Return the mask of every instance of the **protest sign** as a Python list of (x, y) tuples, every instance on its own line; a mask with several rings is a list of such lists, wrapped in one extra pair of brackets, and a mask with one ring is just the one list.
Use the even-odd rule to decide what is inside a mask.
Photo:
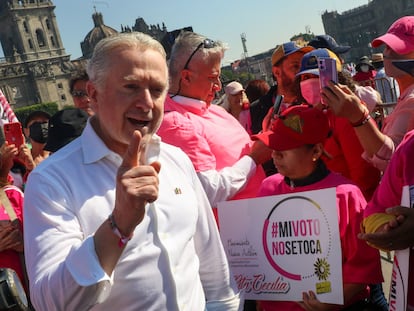
[(302, 301), (302, 292), (311, 290), (315, 292), (321, 302), (343, 304), (342, 264), (341, 249), (336, 201), (336, 188), (289, 194), (223, 202), (218, 205), (218, 211), (221, 237), (234, 275), (240, 289), (244, 290), (246, 299)]

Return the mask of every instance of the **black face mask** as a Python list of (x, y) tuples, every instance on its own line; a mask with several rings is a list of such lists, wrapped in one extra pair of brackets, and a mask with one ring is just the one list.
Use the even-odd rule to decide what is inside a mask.
[(29, 128), (30, 133), (29, 135), (30, 139), (38, 143), (44, 144), (47, 140), (48, 136), (48, 122), (34, 122)]

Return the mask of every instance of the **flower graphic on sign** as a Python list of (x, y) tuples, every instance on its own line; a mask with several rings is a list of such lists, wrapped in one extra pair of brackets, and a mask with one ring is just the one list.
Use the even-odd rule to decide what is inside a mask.
[(315, 273), (317, 276), (319, 280), (327, 280), (330, 274), (330, 266), (326, 259), (322, 258), (318, 258), (314, 265), (315, 269)]

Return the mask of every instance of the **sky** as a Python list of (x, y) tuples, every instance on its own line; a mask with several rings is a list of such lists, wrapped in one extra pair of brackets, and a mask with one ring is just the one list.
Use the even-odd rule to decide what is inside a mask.
[(168, 31), (192, 26), (194, 31), (215, 40), (220, 40), (227, 43), (229, 47), (222, 64), (227, 65), (233, 61), (243, 57), (243, 48), (241, 40), (241, 34), (245, 34), (247, 51), (250, 56), (272, 49), (277, 45), (288, 41), (294, 34), (305, 33), (307, 28), (316, 35), (324, 33), (321, 16), (324, 11), (336, 11), (340, 13), (367, 4), (370, 0), (290, 0), (286, 1), (274, 0), (211, 0), (207, 1), (191, 0), (108, 0), (101, 1), (84, 0), (52, 0), (56, 7), (55, 14), (66, 53), (71, 55), (71, 59), (75, 59), (83, 55), (79, 44), (93, 27), (92, 14), (96, 11), (103, 13), (104, 24), (120, 31), (122, 26), (133, 26), (137, 17), (142, 17), (148, 25), (153, 25), (165, 23)]

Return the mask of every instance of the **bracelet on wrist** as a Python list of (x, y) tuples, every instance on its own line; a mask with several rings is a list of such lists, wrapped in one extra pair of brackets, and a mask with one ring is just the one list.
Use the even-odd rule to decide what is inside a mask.
[(118, 246), (121, 248), (125, 247), (129, 240), (131, 240), (133, 233), (130, 234), (132, 235), (127, 236), (123, 235), (118, 228), (113, 215), (112, 213), (108, 216), (108, 220), (112, 230), (114, 234), (118, 237), (119, 237)]
[(368, 110), (369, 109), (365, 109), (363, 114), (361, 118), (361, 119), (356, 122), (351, 122), (352, 127), (359, 127), (367, 123), (371, 118), (371, 116)]

